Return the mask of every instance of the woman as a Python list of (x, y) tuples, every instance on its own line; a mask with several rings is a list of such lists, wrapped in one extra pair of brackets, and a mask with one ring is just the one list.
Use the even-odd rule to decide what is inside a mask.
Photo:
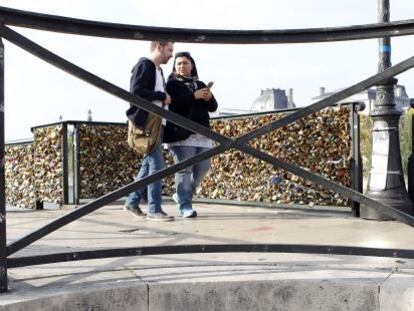
[[(194, 60), (188, 52), (180, 52), (175, 55), (173, 70), (168, 80), (166, 89), (172, 100), (169, 109), (174, 112), (210, 128), (210, 122), (209, 112), (213, 112), (217, 110), (217, 103), (209, 88), (202, 82), (198, 80), (198, 76), (196, 66)], [(176, 125), (170, 122), (167, 122), (164, 134), (164, 142), (167, 143), (175, 163), (179, 162), (207, 150), (212, 147), (212, 141), (204, 136), (192, 132)], [(200, 183), (210, 167), (210, 160), (204, 160), (175, 174), (175, 182), (176, 192), (172, 197), (179, 205), (180, 216), (186, 218), (192, 218), (197, 216), (197, 212), (192, 207), (192, 197), (196, 188)]]

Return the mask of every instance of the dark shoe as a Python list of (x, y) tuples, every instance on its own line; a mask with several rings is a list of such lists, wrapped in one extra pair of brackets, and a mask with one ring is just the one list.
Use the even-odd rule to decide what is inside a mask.
[(134, 216), (139, 218), (143, 218), (147, 216), (147, 214), (142, 211), (139, 207), (135, 208), (130, 205), (126, 205), (122, 208), (127, 211), (128, 211), (134, 215)]
[(191, 209), (185, 209), (187, 210), (180, 211), (180, 217), (187, 218), (193, 218), (197, 217), (197, 212), (195, 210)]
[(175, 220), (173, 216), (169, 216), (165, 213), (163, 212), (159, 212), (154, 214), (148, 213), (147, 218), (147, 220), (149, 220), (161, 222), (167, 222)]

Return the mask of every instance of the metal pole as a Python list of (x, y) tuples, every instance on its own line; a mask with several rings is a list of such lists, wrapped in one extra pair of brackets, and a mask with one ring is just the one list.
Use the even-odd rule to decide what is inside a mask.
[(8, 287), (7, 268), (7, 253), (6, 224), (5, 187), (5, 165), (4, 124), (4, 55), (4, 46), (2, 41), (0, 37), (0, 292), (6, 292)]
[(76, 192), (75, 194), (76, 189), (75, 185), (76, 181), (75, 172), (76, 171), (75, 164), (75, 124), (71, 124), (71, 130), (69, 131), (70, 139), (68, 137), (68, 143), (70, 140), (71, 144), (67, 147), (71, 155), (70, 160), (70, 165), (71, 169), (70, 172), (70, 176), (72, 181), (71, 186), (71, 197), (70, 204), (76, 204)]
[(62, 137), (61, 144), (62, 156), (61, 160), (63, 165), (62, 186), (63, 190), (62, 199), (63, 200), (62, 204), (64, 205), (69, 204), (68, 193), (69, 195), (69, 189), (68, 174), (69, 176), (68, 167), (68, 126), (67, 122), (63, 122), (61, 123), (62, 129)]
[[(411, 215), (413, 211), (412, 201), (409, 199), (405, 185), (404, 177), (402, 169), (399, 136), (399, 120), (402, 113), (396, 107), (395, 101), (394, 88), (398, 80), (393, 78), (384, 81), (377, 86), (377, 95), (374, 109), (371, 111), (370, 115), (373, 121), (372, 138), (372, 162), (366, 194), (371, 197), (394, 208)], [(378, 72), (381, 73), (391, 66), (391, 42), (390, 37), (379, 38), (379, 55)], [(390, 21), (390, 4), (389, 0), (378, 0), (379, 8), (379, 22), (384, 23)], [(381, 220), (390, 220), (390, 218), (366, 206), (364, 204), (361, 208), (361, 217), (366, 219)]]
[[(362, 160), (360, 150), (360, 120), (358, 112), (365, 109), (365, 105), (362, 103), (354, 103), (350, 106), (351, 108), (350, 115), (350, 119), (351, 147), (351, 177), (352, 189), (362, 193)], [(351, 201), (352, 213), (354, 217), (360, 217), (360, 204), (355, 201)]]
[(75, 189), (74, 204), (78, 205), (80, 202), (81, 184), (80, 163), (80, 133), (79, 129), (80, 125), (78, 123), (74, 125), (74, 144), (75, 142), (74, 149), (74, 170), (75, 178), (74, 187)]

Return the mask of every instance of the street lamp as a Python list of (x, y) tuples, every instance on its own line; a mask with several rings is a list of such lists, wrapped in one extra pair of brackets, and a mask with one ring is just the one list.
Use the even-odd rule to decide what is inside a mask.
[[(372, 133), (372, 145), (371, 164), (366, 195), (373, 198), (394, 208), (411, 215), (413, 211), (412, 201), (409, 198), (405, 185), (404, 176), (402, 169), (399, 136), (399, 121), (401, 113), (396, 107), (394, 89), (398, 79), (392, 78), (377, 85), (377, 94), (374, 108), (370, 114), (373, 122)], [(378, 72), (382, 72), (391, 66), (391, 42), (390, 37), (379, 38), (379, 55)], [(390, 220), (390, 218), (372, 209), (365, 205), (362, 205), (360, 214), (361, 218), (377, 220)], [(390, 19), (389, 0), (378, 0), (379, 10), (379, 22), (389, 22)]]

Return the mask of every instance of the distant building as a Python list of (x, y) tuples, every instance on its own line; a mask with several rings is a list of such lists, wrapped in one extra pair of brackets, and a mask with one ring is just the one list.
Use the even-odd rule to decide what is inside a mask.
[(287, 97), (285, 90), (270, 88), (272, 89), (261, 90), (259, 97), (255, 99), (251, 107), (251, 110), (256, 112), (261, 111), (270, 111), (282, 109), (295, 108), (295, 105), (293, 101), (293, 89), (289, 89), (289, 93)]
[(92, 121), (92, 112), (89, 108), (87, 115), (87, 121), (90, 122)]
[(216, 112), (211, 114), (212, 117), (222, 117), (235, 115), (248, 114), (252, 113), (252, 111), (250, 110), (237, 109), (229, 108), (219, 108)]
[[(361, 113), (368, 115), (374, 108), (376, 97), (376, 90), (371, 88), (366, 90), (365, 90), (355, 94), (339, 102), (341, 103), (346, 102), (351, 102), (360, 101), (365, 103), (365, 109)], [(395, 99), (397, 108), (401, 110), (407, 110), (410, 106), (410, 99), (406, 92), (405, 87), (401, 85), (396, 85), (394, 90), (395, 94)], [(312, 102), (316, 102), (344, 89), (339, 89), (332, 92), (326, 92), (324, 87), (321, 87), (320, 90), (319, 95), (312, 98)]]
[(293, 101), (293, 89), (289, 89), (288, 96), (284, 90), (272, 88), (271, 89), (261, 90), (260, 95), (256, 98), (251, 106), (250, 110), (243, 109), (223, 108), (219, 108), (216, 113), (210, 115), (214, 117), (225, 116), (256, 113), (255, 112), (271, 111), (283, 109), (294, 108), (296, 107)]

